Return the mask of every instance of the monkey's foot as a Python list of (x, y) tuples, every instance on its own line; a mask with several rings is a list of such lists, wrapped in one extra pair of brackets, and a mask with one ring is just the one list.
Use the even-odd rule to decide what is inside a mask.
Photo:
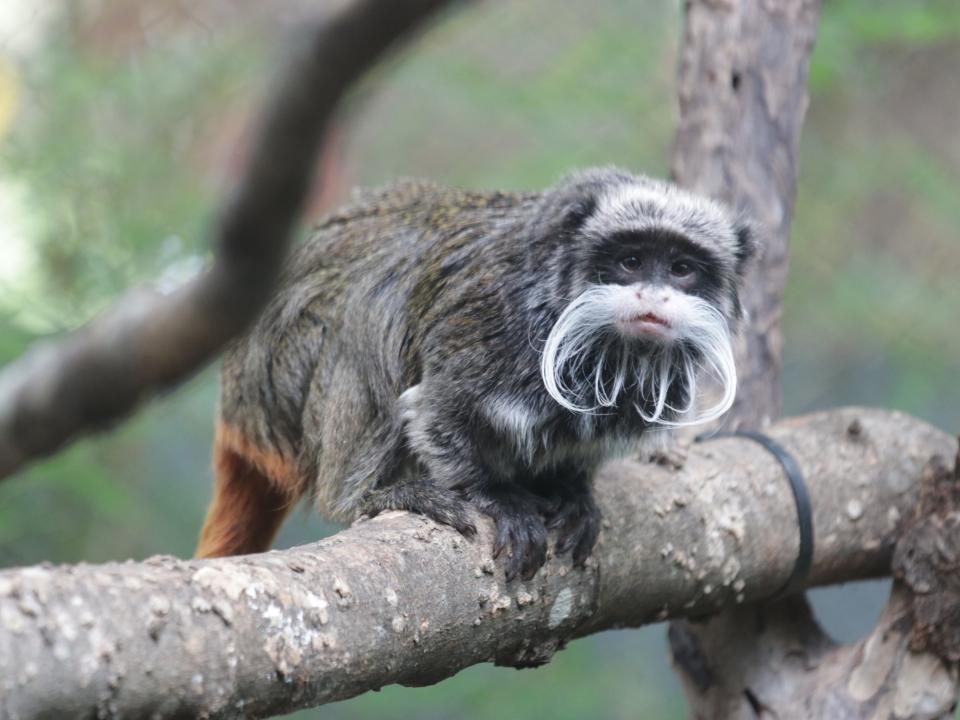
[(421, 482), (407, 482), (376, 489), (368, 492), (361, 500), (360, 514), (371, 518), (383, 512), (394, 510), (403, 510), (426, 516), (438, 522), (452, 527), (465, 536), (470, 537), (475, 535), (476, 529), (470, 518), (468, 505), (459, 494), (452, 490)]
[(465, 487), (461, 490), (480, 511), (493, 519), (496, 527), (493, 548), (493, 558), (498, 559), (508, 547), (511, 553), (506, 563), (505, 575), (508, 582), (519, 576), (526, 580), (531, 579), (546, 561), (547, 533), (544, 516), (549, 509), (549, 503), (543, 498), (516, 486), (506, 485), (485, 485), (480, 488)]
[(575, 566), (581, 566), (590, 554), (596, 542), (599, 532), (601, 515), (589, 491), (562, 496), (558, 500), (558, 505), (548, 519), (548, 528), (559, 530), (556, 545), (556, 554), (562, 554), (572, 550), (572, 558)]

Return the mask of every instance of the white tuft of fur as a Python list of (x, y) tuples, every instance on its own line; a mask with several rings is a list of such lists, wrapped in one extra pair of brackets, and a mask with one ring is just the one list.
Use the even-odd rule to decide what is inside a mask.
[(400, 419), (406, 423), (412, 423), (417, 417), (419, 404), (422, 393), (420, 383), (406, 389), (398, 398), (397, 402)]
[(536, 448), (535, 430), (537, 425), (537, 418), (527, 407), (524, 403), (505, 396), (497, 396), (487, 399), (486, 412), (493, 426), (510, 437), (521, 454), (528, 462), (532, 462)]
[(689, 192), (670, 183), (648, 178), (642, 182), (618, 184), (609, 189), (600, 197), (597, 209), (584, 225), (584, 233), (605, 237), (616, 231), (631, 230), (640, 232), (655, 229), (671, 231), (711, 250), (719, 250), (722, 257), (732, 259), (737, 252), (738, 243), (729, 211), (720, 204), (708, 198)]
[[(634, 401), (634, 407), (645, 422), (667, 426), (687, 426), (711, 421), (720, 417), (732, 406), (736, 393), (737, 380), (729, 326), (722, 313), (704, 299), (681, 293), (672, 293), (669, 303), (657, 309), (671, 321), (668, 337), (643, 342), (623, 337), (616, 324), (637, 313), (634, 291), (623, 286), (603, 285), (587, 290), (568, 305), (549, 333), (541, 358), (541, 374), (547, 392), (563, 407), (574, 412), (588, 414), (615, 407), (627, 391), (654, 407), (650, 413)], [(712, 407), (694, 414), (698, 380), (704, 373), (715, 377), (722, 389), (722, 398)], [(682, 377), (689, 388), (690, 400), (686, 407), (672, 407), (666, 402), (670, 384)]]

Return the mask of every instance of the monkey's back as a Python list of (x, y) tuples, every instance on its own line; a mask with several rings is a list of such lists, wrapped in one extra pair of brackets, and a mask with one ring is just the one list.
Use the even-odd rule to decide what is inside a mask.
[(355, 203), (320, 220), (309, 240), (297, 248), (286, 265), (273, 298), (248, 334), (233, 344), (224, 356), (220, 412), (223, 425), (259, 451), (280, 458), (297, 478), (299, 495), (315, 483), (321, 506), (334, 516), (345, 517), (369, 480), (399, 461), (400, 430), (394, 404), (401, 391), (419, 382), (422, 345), (433, 324), (456, 307), (467, 284), (483, 273), (507, 271), (514, 262), (515, 247), (490, 241), (523, 217), (538, 194), (468, 192), (421, 181), (407, 181), (384, 189), (359, 193)]

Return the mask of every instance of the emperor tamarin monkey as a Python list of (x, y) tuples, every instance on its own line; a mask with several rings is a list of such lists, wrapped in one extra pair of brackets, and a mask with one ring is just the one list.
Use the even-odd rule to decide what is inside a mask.
[[(627, 451), (648, 430), (714, 419), (731, 407), (736, 383), (730, 337), (741, 314), (738, 292), (754, 243), (751, 231), (723, 206), (659, 181), (610, 168), (575, 173), (543, 193), (468, 193), (414, 180), (360, 196), (353, 206), (325, 218), (289, 261), (276, 295), (252, 330), (228, 351), (223, 362), (221, 407), (214, 452), (215, 489), (197, 553), (207, 557), (265, 550), (294, 501), (310, 492), (323, 513), (343, 521), (396, 508), (420, 513), (471, 535), (470, 505), (495, 521), (495, 557), (510, 549), (506, 577), (531, 577), (545, 561), (548, 528), (557, 528), (557, 553), (572, 551), (574, 563), (583, 563), (597, 539), (600, 515), (591, 495), (590, 476), (602, 460)], [(718, 379), (723, 398), (707, 410), (695, 409), (698, 381), (706, 373)]]

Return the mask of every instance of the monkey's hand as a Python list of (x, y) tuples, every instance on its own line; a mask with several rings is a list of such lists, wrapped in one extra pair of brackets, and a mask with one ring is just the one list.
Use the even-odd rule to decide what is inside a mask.
[(457, 487), (476, 508), (493, 519), (496, 527), (493, 548), (493, 557), (497, 560), (509, 547), (510, 555), (506, 563), (505, 574), (508, 582), (519, 576), (526, 580), (531, 579), (546, 561), (547, 541), (547, 530), (544, 517), (550, 510), (549, 501), (514, 484), (485, 482), (481, 484), (462, 485)]
[(588, 488), (581, 491), (563, 493), (557, 499), (557, 506), (548, 519), (548, 528), (559, 530), (556, 545), (556, 554), (562, 554), (572, 550), (572, 558), (575, 566), (581, 566), (590, 554), (596, 542), (599, 532), (601, 515)]
[(371, 518), (383, 512), (391, 510), (403, 510), (423, 515), (441, 523), (452, 527), (465, 536), (473, 537), (477, 530), (471, 521), (467, 503), (457, 492), (423, 481), (407, 481), (372, 490), (361, 499), (360, 514)]

